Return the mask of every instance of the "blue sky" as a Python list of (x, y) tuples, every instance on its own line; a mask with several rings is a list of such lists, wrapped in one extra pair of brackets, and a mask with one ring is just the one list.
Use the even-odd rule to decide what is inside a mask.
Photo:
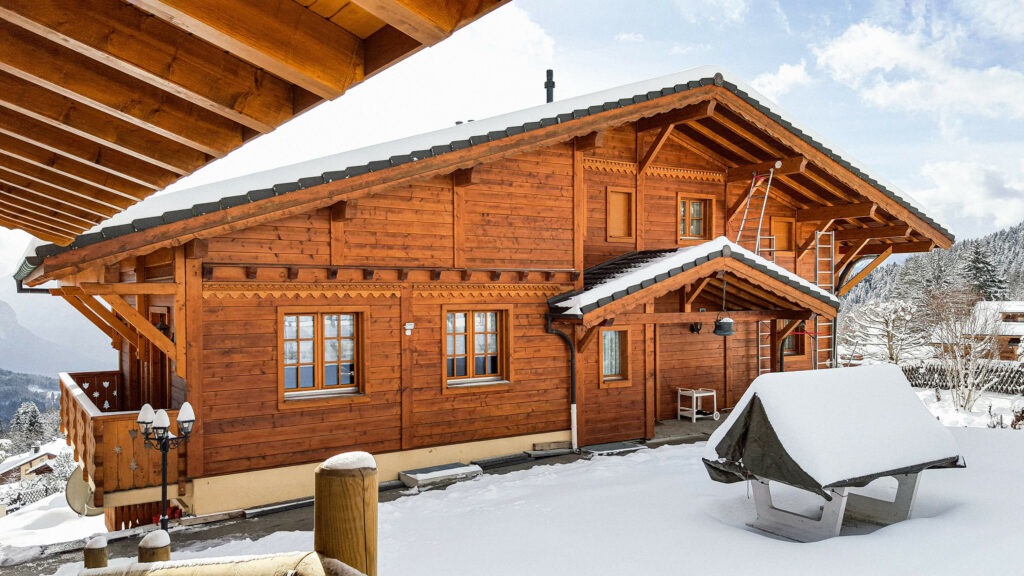
[[(485, 117), (542, 103), (544, 69), (556, 69), (556, 98), (569, 97), (706, 64), (719, 65), (776, 101), (792, 118), (809, 127), (879, 177), (915, 197), (929, 213), (948, 223), (959, 238), (978, 236), (1024, 219), (1024, 0), (956, 0), (948, 2), (786, 2), (739, 0), (598, 1), (594, 0), (515, 0), (432, 48), (423, 51), (348, 92), (337, 101), (323, 105), (174, 185), (171, 191), (451, 125), (454, 121)], [(0, 229), (0, 272), (13, 266), (28, 240), (27, 235)]]

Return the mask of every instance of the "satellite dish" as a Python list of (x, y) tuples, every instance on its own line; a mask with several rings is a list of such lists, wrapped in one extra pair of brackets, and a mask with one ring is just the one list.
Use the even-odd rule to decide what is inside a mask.
[(96, 516), (104, 513), (104, 509), (93, 507), (94, 491), (92, 487), (84, 480), (82, 468), (78, 466), (68, 480), (65, 492), (67, 502), (70, 508), (81, 516)]

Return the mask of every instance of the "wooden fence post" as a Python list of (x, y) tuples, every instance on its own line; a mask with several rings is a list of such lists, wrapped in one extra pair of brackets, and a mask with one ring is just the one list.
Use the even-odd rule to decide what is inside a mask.
[(106, 539), (102, 536), (98, 536), (88, 541), (84, 550), (84, 568), (88, 569), (95, 568), (103, 568), (108, 566), (108, 552)]
[(138, 550), (138, 563), (146, 563), (164, 561), (170, 561), (170, 541), (169, 536), (165, 530), (157, 530), (147, 534), (140, 542)]
[(369, 576), (376, 576), (377, 544), (378, 474), (375, 461), (370, 454), (363, 452), (349, 452), (332, 457), (316, 468), (315, 475), (314, 519), (314, 550), (319, 554), (340, 561)]

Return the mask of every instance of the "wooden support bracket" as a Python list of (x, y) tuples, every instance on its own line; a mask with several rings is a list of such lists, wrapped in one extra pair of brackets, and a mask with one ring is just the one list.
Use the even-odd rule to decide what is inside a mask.
[(326, 269), (326, 276), (328, 280), (336, 280), (338, 277), (339, 269), (334, 267)]
[(431, 281), (438, 281), (441, 279), (442, 271), (443, 270), (431, 270), (430, 275)]
[(103, 295), (102, 297), (111, 307), (115, 311), (142, 336), (158, 347), (167, 357), (171, 361), (175, 361), (177, 356), (176, 346), (173, 342), (137, 310), (130, 305), (120, 295)]
[(257, 278), (257, 272), (258, 270), (256, 266), (245, 266), (245, 277), (249, 280), (253, 280)]
[(376, 274), (376, 270), (372, 268), (363, 268), (363, 281), (371, 281), (375, 279)]
[(461, 169), (457, 170), (452, 173), (452, 182), (454, 187), (464, 187), (479, 184), (480, 181), (477, 173), (474, 168), (469, 168), (467, 169)]
[(574, 139), (574, 146), (577, 151), (584, 152), (599, 148), (603, 145), (604, 136), (603, 132), (593, 132), (591, 133)]
[(299, 273), (299, 268), (293, 266), (287, 268), (287, 276), (288, 280), (297, 280)]
[(832, 206), (821, 206), (813, 208), (801, 209), (796, 211), (796, 218), (797, 222), (812, 222), (825, 221), (839, 219), (862, 218), (870, 218), (874, 216), (877, 209), (877, 204), (868, 202), (864, 203), (843, 204)]
[(208, 257), (208, 241), (205, 239), (196, 239), (185, 244), (185, 257), (189, 259), (200, 259)]
[(808, 160), (802, 156), (796, 156), (778, 160), (773, 160), (731, 168), (726, 171), (726, 183), (742, 181), (749, 181), (756, 174), (767, 174), (770, 170), (774, 169), (773, 176), (776, 177), (790, 174), (801, 173), (805, 171)]
[(398, 271), (398, 280), (401, 281), (405, 281), (408, 279), (409, 269), (407, 268), (399, 268)]
[(495, 270), (490, 272), (490, 277), (492, 282), (496, 282), (500, 281), (502, 273), (501, 271)]
[(890, 244), (889, 248), (881, 253), (851, 279), (839, 289), (839, 297), (843, 296), (847, 293), (890, 256), (894, 252)]

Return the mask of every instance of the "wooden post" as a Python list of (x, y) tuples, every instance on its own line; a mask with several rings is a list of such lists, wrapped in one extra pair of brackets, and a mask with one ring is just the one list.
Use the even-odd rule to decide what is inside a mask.
[(108, 551), (106, 539), (102, 536), (98, 536), (89, 540), (84, 549), (84, 568), (88, 569), (95, 568), (103, 568), (108, 566)]
[(375, 461), (370, 454), (363, 452), (348, 452), (332, 457), (315, 469), (314, 516), (314, 550), (319, 554), (339, 561), (369, 576), (377, 576), (377, 534), (378, 474)]
[(138, 550), (138, 559), (139, 563), (149, 563), (170, 560), (170, 540), (166, 531), (162, 530), (157, 530), (147, 534), (140, 542)]

